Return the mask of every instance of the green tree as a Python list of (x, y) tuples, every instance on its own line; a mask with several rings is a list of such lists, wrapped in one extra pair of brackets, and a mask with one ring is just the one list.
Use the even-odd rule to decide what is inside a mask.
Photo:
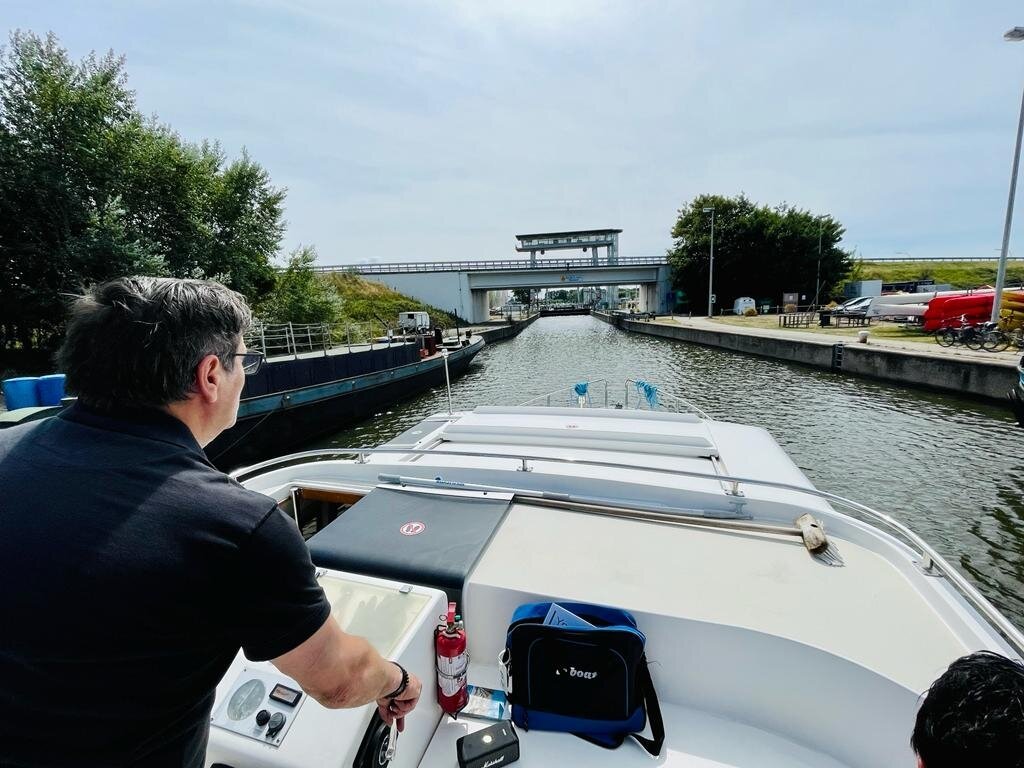
[(257, 313), (264, 321), (272, 323), (283, 323), (290, 322), (299, 324), (332, 323), (341, 318), (342, 302), (331, 282), (312, 269), (317, 257), (314, 247), (299, 247), (290, 255), (287, 266), (277, 277), (275, 286), (262, 304), (258, 306)]
[(691, 306), (696, 311), (704, 311), (706, 304), (711, 238), (711, 213), (704, 213), (704, 208), (715, 208), (714, 291), (717, 297), (716, 309), (731, 308), (734, 299), (741, 296), (768, 297), (780, 302), (783, 292), (798, 292), (813, 300), (818, 272), (819, 254), (819, 231), (821, 240), (819, 303), (824, 303), (851, 268), (850, 253), (838, 247), (845, 230), (832, 216), (814, 214), (784, 204), (773, 207), (756, 205), (743, 195), (734, 198), (702, 194), (680, 209), (671, 234), (675, 243), (668, 253), (669, 261), (674, 266), (676, 286), (691, 298)]
[(524, 288), (512, 290), (512, 301), (521, 304), (530, 304), (532, 293), (530, 289)]
[(182, 141), (172, 130), (140, 115), (127, 82), (123, 59), (110, 53), (73, 62), (52, 34), (44, 38), (16, 31), (0, 54), (0, 349), (14, 341), (23, 348), (54, 342), (63, 327), (65, 294), (78, 293), (89, 284), (126, 274), (152, 274), (219, 279), (254, 300), (274, 286), (274, 271), (269, 259), (277, 252), (283, 231), (282, 210), (284, 191), (273, 187), (265, 170), (245, 154), (229, 164), (216, 144), (193, 145)]

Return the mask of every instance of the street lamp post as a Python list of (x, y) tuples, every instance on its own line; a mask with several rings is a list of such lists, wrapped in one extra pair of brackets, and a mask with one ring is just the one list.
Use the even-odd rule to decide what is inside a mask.
[(701, 212), (707, 213), (711, 212), (711, 237), (710, 250), (709, 273), (708, 302), (708, 318), (713, 317), (713, 272), (714, 250), (714, 231), (715, 209), (712, 207), (704, 207)]
[[(1011, 177), (1002, 244), (991, 317), (991, 322), (998, 322), (1000, 314), (1006, 271), (1016, 185), (1021, 151), (1022, 137), (1024, 133), (1024, 95), (1022, 95), (1021, 110), (1017, 129), (1015, 150), (1011, 173)], [(1024, 41), (1024, 27), (1017, 26), (1004, 34), (1004, 39), (1008, 41)]]
[(819, 228), (818, 251), (816, 279), (816, 285), (814, 299), (814, 307), (817, 308), (819, 300), (820, 286), (820, 271), (822, 251), (822, 236), (823, 224), (821, 219), (819, 217)]

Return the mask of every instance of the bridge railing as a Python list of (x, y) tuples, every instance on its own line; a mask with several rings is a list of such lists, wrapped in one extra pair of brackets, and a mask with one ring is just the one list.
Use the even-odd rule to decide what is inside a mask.
[(536, 269), (560, 270), (565, 269), (625, 266), (651, 266), (667, 264), (667, 256), (660, 256), (639, 256), (619, 257), (612, 262), (607, 259), (590, 257), (567, 259), (531, 259), (467, 261), (358, 264), (350, 265), (317, 265), (312, 268), (318, 272), (346, 272), (356, 274), (368, 274), (461, 271), (482, 271)]

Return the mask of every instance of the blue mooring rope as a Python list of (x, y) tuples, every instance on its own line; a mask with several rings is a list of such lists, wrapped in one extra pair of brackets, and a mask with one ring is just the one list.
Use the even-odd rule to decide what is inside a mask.
[(658, 387), (643, 380), (637, 380), (635, 384), (638, 394), (644, 397), (652, 411), (658, 407)]

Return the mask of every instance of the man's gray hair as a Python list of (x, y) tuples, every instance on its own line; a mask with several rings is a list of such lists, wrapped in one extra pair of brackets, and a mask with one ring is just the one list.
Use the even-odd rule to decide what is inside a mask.
[(186, 399), (194, 389), (197, 364), (207, 355), (215, 354), (227, 370), (232, 370), (241, 336), (251, 326), (252, 314), (243, 296), (214, 281), (128, 276), (97, 285), (75, 301), (71, 309), (65, 340), (57, 355), (60, 368), (67, 374), (67, 390), (93, 409), (108, 410), (118, 407), (158, 407)]

